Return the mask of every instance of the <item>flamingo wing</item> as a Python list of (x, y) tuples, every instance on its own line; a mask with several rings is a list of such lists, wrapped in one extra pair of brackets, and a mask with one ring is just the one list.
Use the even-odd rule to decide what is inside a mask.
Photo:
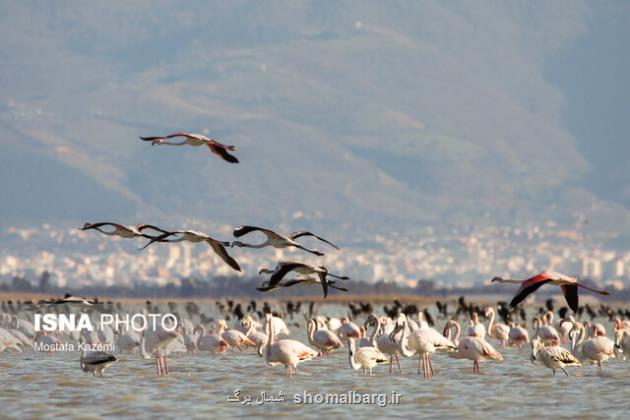
[(318, 275), (321, 281), (322, 286), (323, 290), (324, 298), (326, 298), (328, 293), (328, 285), (327, 281), (326, 274), (325, 272), (318, 272)]
[(239, 226), (234, 229), (233, 232), (234, 237), (240, 237), (254, 231), (259, 231), (261, 232), (270, 239), (278, 239), (281, 237), (276, 233), (268, 229), (247, 225)]
[(610, 293), (606, 291), (594, 289), (580, 283), (576, 283), (577, 285), (578, 286), (587, 290), (603, 295), (609, 295)]
[(242, 270), (238, 264), (235, 259), (230, 256), (227, 252), (224, 245), (227, 243), (213, 240), (208, 240), (208, 243), (219, 257), (231, 267), (235, 270), (240, 272)]
[(561, 286), (562, 291), (567, 302), (569, 306), (573, 312), (577, 312), (579, 304), (578, 303), (578, 288), (577, 284), (566, 284)]
[(332, 243), (327, 240), (308, 231), (297, 231), (299, 232), (294, 232), (287, 236), (294, 240), (300, 237), (309, 236), (315, 237), (317, 239), (328, 244), (338, 250), (339, 250), (339, 247), (338, 247)]
[(508, 311), (513, 309), (529, 295), (534, 292), (544, 284), (553, 280), (545, 273), (543, 273), (524, 281), (514, 297), (508, 306)]
[(225, 161), (232, 163), (239, 163), (239, 160), (233, 155), (228, 152), (226, 147), (215, 142), (211, 142), (207, 144), (211, 151), (220, 157)]
[(298, 268), (303, 267), (309, 267), (305, 264), (301, 263), (294, 262), (296, 263), (279, 263), (276, 269), (269, 279), (268, 287), (274, 287), (279, 284), (282, 279), (290, 272)]

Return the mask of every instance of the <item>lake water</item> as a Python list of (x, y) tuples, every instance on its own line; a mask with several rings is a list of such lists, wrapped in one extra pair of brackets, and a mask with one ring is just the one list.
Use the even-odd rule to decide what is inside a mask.
[[(283, 366), (270, 367), (251, 349), (241, 353), (229, 350), (223, 354), (174, 355), (169, 358), (170, 376), (156, 377), (154, 361), (141, 359), (138, 354), (118, 354), (119, 362), (109, 367), (104, 378), (97, 378), (79, 369), (79, 352), (36, 353), (28, 349), (23, 355), (12, 352), (0, 353), (0, 417), (70, 416), (85, 418), (124, 417), (220, 417), (273, 415), (304, 418), (341, 417), (367, 418), (376, 416), (411, 417), (495, 417), (522, 418), (559, 416), (588, 418), (611, 417), (626, 418), (630, 410), (630, 362), (611, 360), (604, 363), (604, 376), (598, 376), (595, 365), (568, 369), (570, 378), (561, 374), (553, 378), (551, 370), (529, 362), (529, 346), (521, 352), (514, 348), (501, 351), (505, 360), (501, 362), (487, 361), (481, 363), (481, 375), (474, 374), (471, 361), (450, 359), (445, 353), (433, 356), (435, 376), (427, 382), (417, 372), (417, 357), (401, 360), (405, 375), (389, 375), (387, 365), (377, 366), (371, 378), (349, 368), (346, 347), (336, 354), (300, 364), (296, 376), (289, 380)], [(318, 394), (344, 394), (352, 399), (374, 398), (373, 404), (317, 404)], [(305, 393), (313, 398), (313, 404), (299, 404), (296, 396), (304, 398)], [(280, 398), (281, 392), (285, 401), (263, 401), (260, 397), (263, 390), (267, 397)], [(305, 332), (293, 330), (292, 336), (306, 342)], [(229, 402), (235, 391), (239, 390), (240, 402)], [(393, 405), (394, 395), (399, 397), (399, 403)], [(365, 394), (383, 394), (365, 398)]]

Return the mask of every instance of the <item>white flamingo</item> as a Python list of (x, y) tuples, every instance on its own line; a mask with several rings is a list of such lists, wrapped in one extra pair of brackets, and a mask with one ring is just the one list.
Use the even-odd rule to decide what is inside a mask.
[(321, 355), (329, 355), (335, 350), (343, 346), (342, 342), (336, 334), (329, 330), (320, 326), (316, 319), (311, 319), (307, 325), (307, 331), (309, 342), (315, 348), (319, 349)]
[(495, 311), (493, 307), (487, 307), (485, 314), (486, 318), (489, 318), (488, 331), (488, 336), (489, 336), (498, 340), (501, 342), (501, 348), (504, 349), (506, 348), (506, 343), (509, 338), (510, 329), (507, 325), (500, 323), (495, 323)]
[(480, 369), (479, 362), (487, 358), (499, 361), (503, 360), (502, 355), (493, 348), (492, 345), (485, 341), (484, 339), (477, 336), (467, 336), (460, 339), (457, 351), (449, 353), (449, 357), (459, 359), (468, 359), (473, 361), (473, 369), (475, 373), (480, 373)]
[(284, 364), (287, 369), (289, 378), (291, 378), (299, 363), (317, 357), (318, 352), (306, 345), (296, 340), (288, 339), (275, 340), (275, 332), (270, 316), (267, 323), (267, 329), (266, 333), (269, 338), (267, 344), (259, 349), (259, 355), (264, 354), (266, 363), (272, 366), (279, 364)]
[(388, 363), (388, 357), (376, 348), (371, 346), (361, 347), (357, 349), (355, 340), (352, 336), (348, 338), (349, 344), (349, 361), (351, 368), (355, 370), (362, 369), (364, 374), (369, 370), (369, 375), (373, 375), (372, 369), (379, 364)]

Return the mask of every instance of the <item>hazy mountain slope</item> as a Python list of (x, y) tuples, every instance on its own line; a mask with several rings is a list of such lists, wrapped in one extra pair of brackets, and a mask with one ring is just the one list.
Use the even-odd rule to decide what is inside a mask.
[[(236, 2), (190, 3), (47, 4), (9, 3), (2, 6), (0, 54), (3, 58), (0, 91), (6, 100), (0, 109), (0, 142), (11, 164), (3, 169), (2, 193), (16, 198), (24, 185), (33, 184), (33, 173), (16, 182), (15, 173), (21, 166), (37, 165), (48, 182), (49, 199), (53, 209), (72, 208), (66, 218), (89, 219), (109, 211), (121, 217), (192, 217), (227, 223), (254, 221), (277, 224), (301, 211), (310, 219), (331, 222), (410, 224), (444, 217), (479, 217), (489, 211), (507, 217), (540, 215), (550, 195), (568, 203), (589, 203), (594, 197), (576, 186), (590, 165), (562, 124), (562, 96), (543, 76), (545, 59), (585, 31), (587, 10), (578, 3), (544, 3), (545, 8), (525, 3), (361, 2)], [(175, 131), (203, 132), (236, 146), (241, 165), (225, 165), (205, 149), (152, 147), (136, 137)], [(37, 222), (63, 216), (63, 212), (22, 212), (20, 208), (39, 208), (37, 193), (0, 207), (3, 219), (19, 213)], [(20, 147), (6, 147), (20, 138)]]

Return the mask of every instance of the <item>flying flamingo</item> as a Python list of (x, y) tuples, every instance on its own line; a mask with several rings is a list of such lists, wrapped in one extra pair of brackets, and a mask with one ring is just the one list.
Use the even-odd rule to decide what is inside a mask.
[[(479, 361), (489, 358), (500, 361), (503, 360), (502, 355), (495, 350), (492, 346), (482, 338), (475, 336), (467, 336), (460, 339), (457, 351), (449, 353), (449, 357), (459, 359), (468, 359), (473, 361), (473, 368), (475, 373), (480, 373)], [(457, 321), (453, 321), (449, 325), (454, 325)]]
[[(167, 232), (160, 236), (153, 238), (145, 247), (150, 245), (155, 242), (170, 242), (168, 243), (187, 241), (194, 243), (206, 242), (221, 259), (236, 271), (241, 271), (241, 269), (237, 262), (227, 253), (225, 247), (229, 246), (229, 242), (223, 242), (212, 238), (208, 235), (194, 230), (178, 230), (171, 232)], [(180, 236), (174, 239), (165, 239), (170, 236)]]
[(279, 364), (284, 364), (288, 371), (289, 378), (291, 378), (298, 364), (303, 361), (310, 360), (318, 355), (316, 351), (308, 346), (298, 341), (290, 339), (282, 339), (275, 342), (275, 331), (271, 316), (268, 316), (267, 327), (266, 333), (269, 339), (266, 345), (259, 348), (259, 356), (264, 352), (265, 361), (272, 366)]
[(529, 295), (533, 293), (544, 284), (560, 286), (567, 302), (570, 308), (576, 313), (578, 309), (578, 287), (603, 295), (609, 295), (609, 292), (600, 290), (593, 289), (578, 282), (577, 278), (568, 276), (557, 272), (547, 271), (525, 280), (518, 280), (506, 279), (499, 277), (493, 277), (492, 282), (521, 284), (521, 285), (508, 307), (508, 310), (512, 310)]
[(340, 249), (337, 246), (326, 240), (308, 231), (301, 231), (288, 234), (283, 234), (277, 233), (269, 229), (252, 226), (239, 226), (233, 230), (234, 236), (238, 238), (252, 232), (257, 231), (261, 232), (267, 237), (266, 241), (260, 244), (249, 244), (238, 241), (232, 242), (231, 247), (263, 248), (269, 246), (280, 249), (283, 248), (292, 247), (300, 249), (318, 256), (323, 256), (324, 254), (318, 251), (307, 249), (294, 240), (300, 237), (309, 236), (315, 237), (317, 239), (328, 244), (336, 249)]
[[(285, 287), (290, 287), (299, 284), (316, 285), (322, 285), (322, 280), (318, 277), (300, 277), (275, 284), (271, 287), (269, 281), (265, 281), (261, 286), (256, 288), (258, 290), (262, 292), (266, 292), (274, 290), (278, 288)], [(334, 289), (341, 291), (348, 292), (347, 288), (336, 286), (336, 281), (332, 280), (327, 280), (326, 287)]]
[[(99, 223), (85, 223), (83, 227), (79, 230), (87, 230), (94, 229), (106, 235), (113, 236), (118, 236), (124, 238), (135, 238), (140, 237), (155, 240), (158, 236), (152, 236), (141, 232), (146, 229), (157, 231), (160, 235), (170, 233), (155, 226), (146, 224), (124, 225), (118, 223), (106, 222), (101, 222)], [(104, 230), (103, 227), (110, 227), (114, 230)]]
[[(235, 151), (235, 146), (231, 145), (226, 145), (214, 140), (200, 134), (186, 133), (176, 133), (165, 136), (140, 137), (141, 140), (146, 141), (150, 141), (152, 145), (166, 145), (177, 146), (188, 145), (196, 147), (205, 145), (214, 153), (222, 159), (230, 163), (239, 163), (239, 160), (227, 151)], [(185, 140), (178, 142), (169, 142), (167, 139), (175, 138), (184, 136)]]
[(328, 286), (329, 282), (327, 278), (328, 276), (342, 280), (347, 280), (350, 278), (346, 276), (339, 276), (328, 272), (327, 268), (323, 266), (317, 266), (299, 262), (280, 262), (273, 271), (269, 269), (264, 268), (259, 271), (259, 274), (272, 274), (266, 284), (266, 288), (275, 288), (288, 273), (294, 271), (305, 276), (316, 274), (319, 278), (323, 289), (324, 297), (327, 297), (328, 291)]
[(558, 345), (549, 346), (545, 346), (543, 342), (537, 339), (531, 341), (532, 347), (532, 352), (530, 357), (533, 363), (538, 363), (540, 362), (548, 368), (552, 369), (553, 373), (553, 376), (555, 376), (556, 369), (560, 369), (568, 376), (569, 376), (564, 368), (568, 366), (582, 366), (580, 360), (573, 355), (570, 351)]

